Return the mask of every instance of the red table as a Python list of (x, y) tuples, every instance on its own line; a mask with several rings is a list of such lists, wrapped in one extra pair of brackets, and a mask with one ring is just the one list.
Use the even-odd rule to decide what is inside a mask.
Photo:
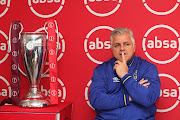
[(26, 107), (22, 107), (11, 105), (5, 105), (0, 107), (0, 120), (37, 120), (35, 119), (40, 120), (71, 120), (72, 112), (72, 104), (67, 102), (63, 103), (59, 103), (58, 105), (56, 105), (40, 108), (34, 108)]

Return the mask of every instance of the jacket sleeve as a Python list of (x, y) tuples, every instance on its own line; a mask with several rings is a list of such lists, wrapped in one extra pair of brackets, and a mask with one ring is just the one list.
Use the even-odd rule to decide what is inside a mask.
[(114, 109), (125, 106), (128, 104), (129, 104), (129, 96), (126, 91), (120, 90), (115, 93), (108, 93), (107, 91), (107, 87), (106, 82), (105, 82), (107, 78), (105, 76), (102, 72), (96, 68), (95, 67), (94, 73), (92, 78), (92, 82), (90, 88), (89, 94), (90, 104), (91, 104), (93, 108), (100, 110), (109, 110)]
[(159, 97), (160, 95), (160, 80), (159, 78), (157, 69), (155, 65), (152, 65), (146, 69), (143, 74), (142, 78), (147, 79), (149, 80), (147, 81), (151, 83), (150, 84), (147, 88), (141, 85), (136, 81), (133, 79), (132, 75), (128, 74), (125, 75), (121, 80), (121, 81), (124, 85), (127, 91), (133, 100), (135, 102), (145, 107), (149, 107), (154, 104)]

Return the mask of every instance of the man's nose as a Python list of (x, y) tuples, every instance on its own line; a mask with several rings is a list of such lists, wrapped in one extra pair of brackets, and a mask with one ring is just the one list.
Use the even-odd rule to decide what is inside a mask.
[(125, 50), (124, 45), (121, 45), (120, 48), (121, 51), (124, 51)]

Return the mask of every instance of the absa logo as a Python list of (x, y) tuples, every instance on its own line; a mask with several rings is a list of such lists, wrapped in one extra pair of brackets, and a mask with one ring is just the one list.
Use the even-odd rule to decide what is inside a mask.
[(44, 18), (49, 18), (54, 16), (58, 14), (62, 9), (64, 5), (65, 1), (66, 0), (28, 0), (28, 4), (32, 12), (39, 17)]
[(95, 109), (91, 106), (89, 98), (89, 92), (90, 86), (92, 82), (91, 79), (87, 84), (87, 86), (85, 88), (85, 99), (87, 103), (89, 106), (90, 107), (94, 110)]
[(102, 64), (102, 62), (107, 61), (111, 56), (112, 58), (112, 53), (110, 52), (111, 47), (110, 40), (110, 34), (113, 29), (112, 27), (106, 26), (99, 26), (93, 29), (88, 33), (84, 42), (84, 49), (86, 54), (90, 60), (97, 64)]
[(119, 9), (120, 5), (122, 2), (122, 0), (84, 0), (84, 3), (88, 11), (92, 13), (92, 14), (96, 16), (103, 17), (108, 16), (114, 13)]
[[(44, 93), (46, 97), (47, 96), (50, 97), (50, 93), (49, 82), (49, 75), (48, 74), (44, 74), (46, 75), (42, 76), (41, 82), (39, 86), (40, 91)], [(58, 78), (57, 77), (58, 85), (58, 91), (53, 93), (56, 94), (54, 95), (58, 94), (58, 98), (62, 101), (60, 102), (64, 102), (66, 98), (66, 89), (64, 83)], [(53, 95), (52, 93), (54, 92), (52, 90), (51, 93)]]
[(7, 12), (10, 6), (10, 0), (0, 0), (0, 17), (4, 16)]
[(1, 55), (0, 60), (0, 65), (2, 63), (8, 58), (10, 50), (9, 52), (10, 49), (8, 48), (10, 47), (8, 43), (9, 43), (8, 37), (4, 32), (0, 30), (0, 51)]
[(179, 5), (180, 0), (153, 0), (155, 1), (151, 0), (142, 0), (143, 3), (146, 9), (152, 13), (156, 15), (167, 15), (175, 11)]
[[(152, 27), (145, 33), (142, 44), (143, 50), (146, 56), (152, 61), (156, 63), (162, 64), (166, 64), (171, 62), (175, 60), (179, 55), (180, 47), (180, 40), (179, 35), (176, 31), (176, 30), (171, 27), (167, 25), (156, 25)], [(163, 54), (165, 55), (162, 55)]]
[(11, 98), (11, 87), (9, 83), (4, 77), (0, 76), (0, 86), (1, 84), (0, 91), (0, 101), (1, 101), (6, 98), (9, 97)]
[[(156, 103), (157, 108), (157, 112), (168, 112), (176, 108), (179, 103), (180, 99), (179, 93), (180, 87), (180, 83), (172, 76), (168, 74), (159, 74), (159, 76), (161, 80), (161, 86), (160, 97)], [(169, 102), (170, 101), (172, 102)]]

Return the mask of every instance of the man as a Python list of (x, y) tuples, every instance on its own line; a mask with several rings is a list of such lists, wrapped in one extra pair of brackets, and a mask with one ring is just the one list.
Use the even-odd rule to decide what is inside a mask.
[(160, 94), (160, 81), (157, 70), (156, 66), (134, 55), (135, 49), (136, 47), (134, 37), (132, 31), (126, 28), (118, 28), (111, 32), (111, 45), (112, 51), (114, 58), (112, 58), (108, 61), (102, 64), (97, 66), (94, 70), (92, 81), (89, 94), (90, 102), (93, 108), (95, 108), (97, 115), (95, 120), (155, 120), (154, 116), (156, 112), (156, 108), (155, 103), (158, 98), (159, 98)]

